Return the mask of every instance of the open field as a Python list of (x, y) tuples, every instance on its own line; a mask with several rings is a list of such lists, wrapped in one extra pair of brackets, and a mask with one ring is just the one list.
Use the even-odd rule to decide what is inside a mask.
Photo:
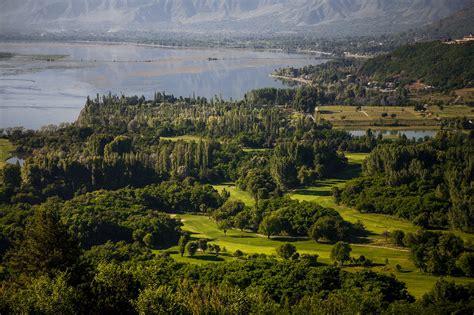
[[(467, 117), (474, 118), (474, 113), (470, 107), (462, 105), (452, 105), (446, 106), (442, 109), (437, 106), (430, 106), (426, 113), (416, 112), (413, 106), (402, 107), (398, 106), (364, 106), (361, 110), (357, 111), (355, 106), (325, 106), (321, 107), (321, 117), (326, 120), (330, 121), (336, 127), (385, 127), (390, 126), (391, 130), (395, 124), (398, 128), (421, 129), (439, 129), (440, 119), (459, 117)], [(387, 117), (382, 117), (383, 112), (387, 114)], [(397, 116), (391, 117), (392, 113)]]
[[(232, 230), (228, 231), (226, 235), (218, 229), (215, 222), (206, 216), (196, 215), (178, 215), (184, 225), (183, 229), (192, 233), (192, 237), (196, 239), (204, 238), (209, 239), (210, 243), (219, 245), (225, 251), (218, 255), (198, 253), (195, 257), (180, 256), (176, 247), (167, 250), (176, 261), (196, 264), (213, 263), (236, 260), (232, 255), (236, 250), (240, 250), (247, 254), (257, 253), (271, 255), (276, 255), (276, 248), (286, 241), (290, 241), (296, 246), (299, 253), (318, 254), (318, 261), (327, 264), (333, 264), (329, 257), (332, 245), (328, 244), (320, 244), (308, 239), (288, 239), (283, 237), (268, 239), (264, 236), (244, 231)], [(380, 247), (358, 244), (352, 244), (352, 256), (364, 255), (377, 265), (371, 269), (378, 272), (392, 274), (406, 283), (409, 290), (414, 296), (419, 297), (431, 289), (438, 278), (420, 273), (413, 265), (409, 258), (409, 254), (407, 250)], [(445, 277), (460, 283), (466, 283), (474, 280), (466, 278), (455, 278)], [(349, 271), (363, 270), (363, 267), (344, 267)], [(397, 272), (395, 268), (397, 264), (402, 265), (402, 272)], [(388, 259), (388, 265), (385, 265), (385, 259)]]
[(11, 157), (10, 152), (15, 149), (14, 145), (10, 143), (11, 142), (6, 139), (0, 139), (0, 169), (5, 163), (5, 161)]

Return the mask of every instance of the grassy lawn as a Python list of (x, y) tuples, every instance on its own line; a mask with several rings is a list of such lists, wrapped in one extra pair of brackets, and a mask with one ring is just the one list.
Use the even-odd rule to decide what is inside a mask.
[(6, 160), (10, 158), (11, 156), (10, 152), (14, 150), (16, 148), (15, 147), (9, 140), (5, 139), (0, 139), (0, 169), (4, 165)]
[[(247, 254), (254, 253), (259, 253), (269, 255), (276, 255), (276, 248), (283, 243), (288, 241), (293, 243), (297, 248), (300, 253), (318, 254), (320, 262), (331, 264), (330, 256), (330, 252), (332, 248), (332, 244), (323, 244), (317, 243), (310, 239), (302, 238), (297, 239), (282, 237), (273, 237), (269, 239), (265, 236), (250, 232), (237, 230), (229, 230), (226, 234), (217, 228), (215, 221), (206, 216), (190, 215), (178, 215), (184, 225), (183, 229), (192, 233), (192, 237), (198, 239), (204, 238), (210, 240), (211, 243), (218, 244), (221, 248), (225, 248), (228, 253), (232, 254), (238, 249)], [(413, 270), (413, 264), (408, 260), (407, 251), (389, 248), (372, 247), (361, 245), (352, 245), (353, 249), (352, 253), (354, 256), (365, 255), (376, 263), (383, 264), (386, 258), (395, 265), (400, 264), (409, 270)], [(194, 258), (187, 258), (192, 260)]]
[[(167, 250), (176, 261), (196, 264), (215, 263), (236, 260), (232, 255), (238, 248), (246, 254), (257, 253), (271, 255), (276, 255), (276, 248), (284, 242), (289, 241), (297, 247), (298, 252), (320, 255), (318, 261), (331, 265), (330, 254), (332, 244), (320, 244), (308, 239), (301, 239), (295, 240), (282, 237), (268, 239), (263, 236), (250, 232), (235, 230), (228, 231), (226, 235), (217, 228), (215, 221), (206, 216), (196, 215), (178, 215), (184, 225), (183, 229), (192, 233), (192, 237), (196, 239), (207, 238), (210, 243), (219, 245), (224, 251), (217, 257), (212, 254), (198, 253), (195, 257), (180, 256), (176, 247)], [(410, 260), (408, 251), (389, 248), (374, 247), (358, 244), (352, 244), (352, 256), (364, 255), (377, 265), (371, 269), (378, 272), (389, 274), (394, 274), (397, 278), (406, 283), (409, 290), (414, 296), (419, 297), (431, 289), (438, 278), (433, 276), (422, 274), (415, 268)], [(466, 283), (474, 280), (466, 278), (454, 278), (446, 277), (460, 283)], [(361, 267), (344, 267), (348, 271), (355, 271), (365, 269)], [(397, 272), (394, 267), (398, 264), (402, 266), (402, 272)], [(385, 259), (388, 259), (388, 265), (385, 265)]]
[(338, 206), (334, 201), (332, 194), (332, 187), (344, 187), (347, 181), (360, 175), (362, 163), (368, 155), (363, 153), (347, 153), (346, 156), (348, 158), (349, 166), (347, 169), (337, 175), (336, 178), (319, 181), (313, 186), (295, 190), (289, 194), (291, 198), (301, 201), (312, 201), (327, 207), (337, 210), (346, 221), (353, 222), (361, 221), (369, 232), (373, 234), (377, 238), (383, 231), (400, 230), (411, 232), (416, 231), (417, 228), (407, 221), (385, 215), (371, 214), (364, 214), (354, 209), (343, 206)]
[(224, 183), (217, 185), (213, 185), (214, 188), (220, 192), (225, 189), (226, 190), (230, 193), (230, 200), (235, 201), (239, 200), (243, 202), (248, 206), (254, 206), (255, 204), (255, 199), (247, 192), (239, 189), (232, 183)]

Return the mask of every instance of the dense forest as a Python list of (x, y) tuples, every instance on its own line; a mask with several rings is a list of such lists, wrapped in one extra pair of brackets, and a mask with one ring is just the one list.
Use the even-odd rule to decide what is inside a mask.
[[(473, 308), (474, 287), (441, 280), (417, 302), (398, 278), (369, 270), (375, 264), (363, 255), (352, 257), (350, 243), (362, 242), (370, 234), (362, 222), (346, 221), (337, 210), (319, 203), (291, 199), (288, 193), (353, 169), (346, 156), (349, 152), (371, 152), (363, 167), (363, 176), (353, 181), (344, 189), (333, 189), (335, 200), (364, 212), (396, 215), (413, 221), (422, 229), (415, 233), (392, 232), (390, 236), (396, 246), (408, 248), (414, 265), (423, 273), (472, 277), (473, 247), (453, 234), (428, 231), (424, 229), (448, 229), (472, 232), (473, 135), (456, 131), (441, 133), (434, 139), (384, 139), (368, 130), (365, 136), (355, 137), (345, 131), (332, 129), (331, 124), (313, 115), (314, 109), (326, 96), (313, 88), (280, 90), (274, 89), (252, 91), (241, 101), (178, 97), (157, 92), (153, 99), (108, 95), (89, 98), (77, 121), (73, 124), (46, 127), (36, 131), (13, 128), (3, 130), (2, 135), (16, 146), (15, 153), (25, 159), (23, 164), (7, 164), (1, 170), (0, 195), (1, 313), (123, 313), (242, 314), (307, 313), (308, 308), (316, 314), (387, 313), (471, 312)], [(318, 256), (298, 252), (292, 243), (282, 243), (276, 250), (277, 256), (244, 253), (240, 250), (231, 253), (210, 238), (197, 237), (183, 229), (183, 222), (176, 217), (181, 214), (193, 214), (209, 218), (211, 224), (227, 235), (231, 229), (261, 235), (263, 239), (307, 239), (312, 245), (330, 245), (332, 266), (320, 261)], [(170, 248), (189, 258), (204, 252), (218, 259), (233, 257), (232, 262), (198, 265), (177, 262), (172, 257)], [(234, 200), (226, 189), (218, 190), (211, 185), (230, 181), (252, 198), (253, 205)]]

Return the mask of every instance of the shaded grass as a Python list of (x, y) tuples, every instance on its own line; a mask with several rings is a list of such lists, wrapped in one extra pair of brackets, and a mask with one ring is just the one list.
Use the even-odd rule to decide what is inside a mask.
[(199, 142), (200, 140), (204, 140), (205, 138), (199, 136), (189, 135), (182, 135), (184, 136), (166, 137), (160, 137), (160, 140), (170, 141), (175, 142), (179, 141), (192, 142)]
[(11, 150), (12, 152), (15, 148), (15, 147), (9, 140), (5, 139), (0, 139), (0, 168), (4, 166), (5, 165), (5, 161), (11, 157)]
[(364, 225), (370, 234), (380, 235), (383, 231), (403, 230), (407, 232), (413, 232), (418, 229), (407, 221), (385, 215), (375, 214), (367, 214), (361, 213), (355, 209), (335, 204), (332, 194), (333, 187), (343, 188), (347, 181), (360, 175), (362, 171), (361, 165), (368, 155), (364, 153), (348, 153), (344, 155), (348, 158), (349, 165), (346, 169), (338, 173), (334, 179), (328, 179), (319, 181), (313, 186), (295, 190), (290, 193), (290, 197), (296, 200), (303, 201), (310, 201), (315, 202), (325, 207), (332, 208), (336, 210), (340, 213), (344, 220), (354, 223), (360, 220)]

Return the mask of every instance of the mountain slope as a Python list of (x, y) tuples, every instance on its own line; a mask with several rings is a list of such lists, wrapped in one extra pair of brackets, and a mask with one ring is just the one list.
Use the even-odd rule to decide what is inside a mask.
[(460, 38), (470, 33), (474, 32), (474, 0), (472, 0), (470, 4), (462, 10), (458, 11), (451, 15), (439, 21), (437, 21), (417, 31), (417, 35), (420, 36), (431, 39), (456, 38)]
[(448, 45), (438, 41), (406, 45), (401, 47), (389, 54), (376, 57), (367, 61), (358, 72), (362, 75), (375, 78), (380, 81), (396, 77), (402, 81), (409, 82), (420, 80), (427, 84), (442, 90), (449, 90), (458, 88), (471, 87), (474, 83), (474, 42), (469, 43)]
[(347, 33), (394, 32), (435, 21), (447, 16), (463, 8), (471, 0), (286, 0), (62, 0), (3, 0), (0, 4), (0, 30), (6, 31), (32, 29), (56, 30), (85, 29), (96, 29), (100, 27), (116, 30), (153, 30), (160, 29), (194, 31), (235, 31), (239, 32), (272, 31), (314, 31), (338, 33)]

